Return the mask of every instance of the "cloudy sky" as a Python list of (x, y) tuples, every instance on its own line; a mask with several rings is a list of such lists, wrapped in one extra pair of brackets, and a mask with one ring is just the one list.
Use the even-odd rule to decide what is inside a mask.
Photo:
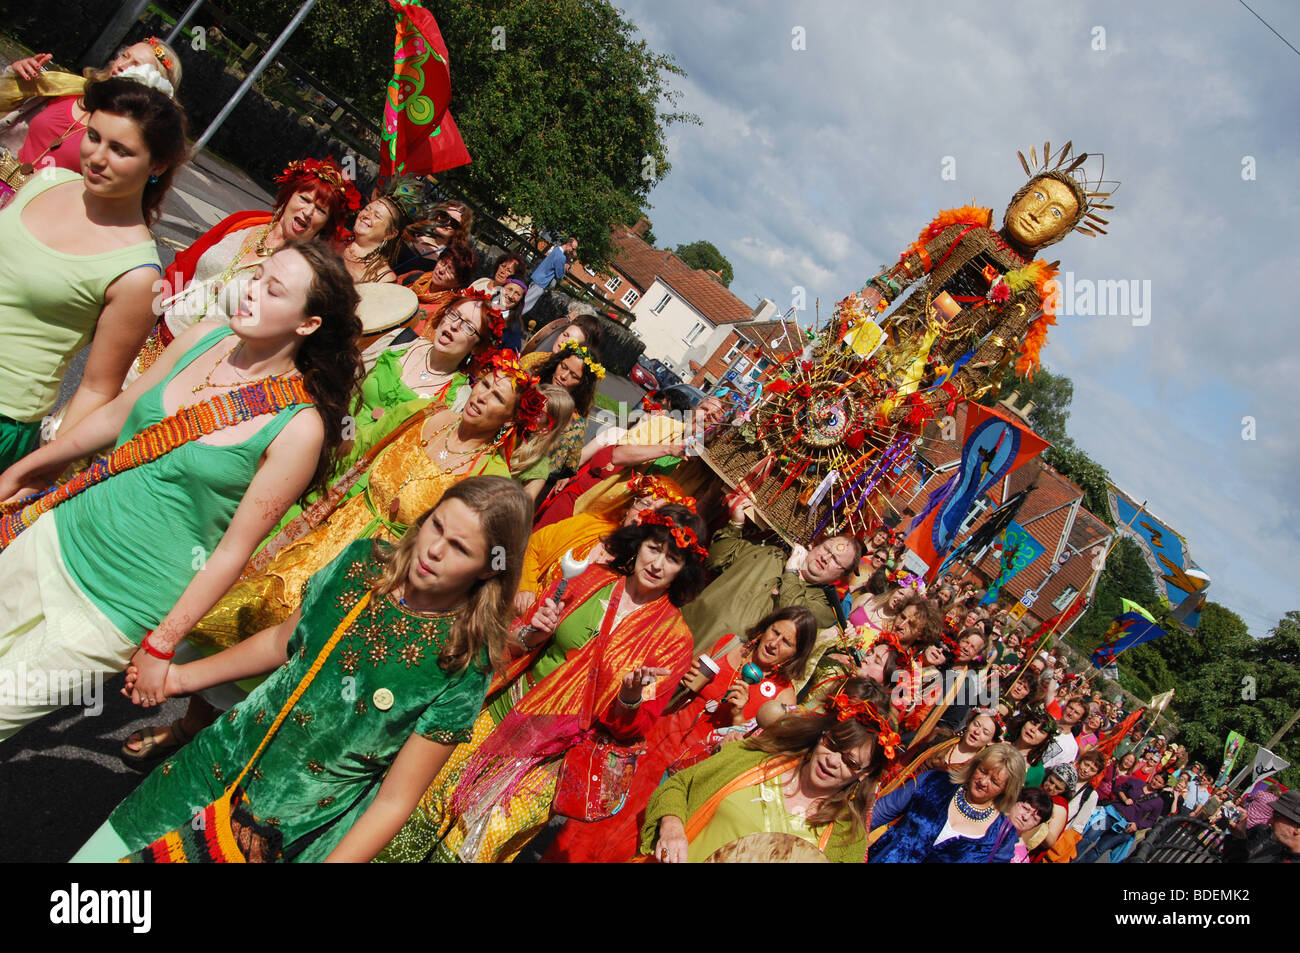
[[(1295, 90), (1300, 82), (1300, 58), (1236, 0), (1044, 3), (1021, 0), (802, 3), (616, 0), (654, 49), (671, 54), (688, 75), (673, 82), (682, 95), (678, 108), (700, 115), (703, 126), (670, 126), (670, 173), (652, 192), (654, 231), (662, 247), (708, 238), (734, 263), (733, 291), (752, 304), (767, 296), (786, 310), (797, 287), (821, 302), (821, 315), (897, 256), (939, 209), (973, 203), (992, 207), (999, 222), (1006, 200), (1025, 181), (1015, 151), (1073, 140), (1077, 149), (1105, 153), (1107, 176), (1121, 180), (1107, 237), (1072, 236), (1048, 250), (1077, 281), (1128, 280), (1139, 293), (1140, 313), (1061, 317), (1044, 352), (1045, 364), (1075, 381), (1070, 432), (1116, 482), (1187, 538), (1194, 558), (1213, 579), (1210, 598), (1234, 609), (1260, 637), (1288, 610), (1300, 608), (1300, 457), (1295, 389), (1300, 363), (1290, 277), (1300, 275), (1300, 119)], [(1300, 47), (1300, 7), (1290, 0), (1249, 0), (1255, 11)]]

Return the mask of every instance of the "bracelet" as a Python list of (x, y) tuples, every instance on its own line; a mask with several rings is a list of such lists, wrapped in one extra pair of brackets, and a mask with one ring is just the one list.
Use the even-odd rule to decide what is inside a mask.
[(629, 710), (634, 710), (640, 707), (644, 699), (642, 696), (638, 696), (637, 700), (633, 703), (628, 703), (623, 700), (621, 696), (616, 696), (620, 705)]
[(524, 625), (518, 631), (518, 641), (521, 647), (526, 652), (532, 651), (532, 647), (527, 642), (525, 638), (525, 633), (531, 630), (532, 626)]
[(150, 655), (161, 660), (170, 660), (175, 656), (175, 651), (167, 652), (163, 652), (150, 645), (149, 638), (155, 631), (151, 629), (146, 631), (144, 638), (142, 639), (141, 646)]

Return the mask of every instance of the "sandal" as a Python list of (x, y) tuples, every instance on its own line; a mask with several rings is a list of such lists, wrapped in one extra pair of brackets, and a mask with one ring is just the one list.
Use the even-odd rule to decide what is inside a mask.
[[(123, 744), (120, 753), (122, 758), (128, 765), (138, 768), (146, 768), (163, 759), (171, 752), (180, 748), (190, 741), (192, 737), (183, 729), (183, 718), (178, 718), (169, 725), (173, 741), (169, 743), (163, 743), (156, 740), (154, 734), (156, 729), (152, 727), (133, 732)], [(138, 742), (140, 747), (136, 751), (129, 747), (133, 740)]]

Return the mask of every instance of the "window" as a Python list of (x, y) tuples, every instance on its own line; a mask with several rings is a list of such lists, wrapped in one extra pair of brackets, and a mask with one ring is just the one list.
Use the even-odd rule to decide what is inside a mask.
[(734, 369), (737, 374), (744, 374), (749, 368), (751, 363), (748, 358), (741, 358)]
[(1067, 585), (1064, 591), (1053, 601), (1052, 605), (1059, 611), (1064, 611), (1067, 606), (1077, 593), (1078, 591), (1075, 587)]
[(614, 276), (609, 279), (605, 284), (605, 288), (611, 292), (615, 292), (621, 283), (621, 278)]
[(958, 530), (957, 536), (964, 533), (970, 529), (980, 517), (983, 514), (989, 509), (991, 504), (986, 498), (981, 497), (973, 503), (970, 510)]
[(661, 300), (650, 310), (655, 314), (660, 314), (666, 306), (670, 303), (672, 299), (670, 294), (665, 294)]
[(625, 307), (630, 307), (637, 301), (640, 296), (638, 292), (634, 289), (629, 289), (626, 294), (622, 297), (621, 302)]
[(699, 336), (705, 331), (705, 325), (697, 321), (691, 329), (683, 339), (689, 345), (694, 345)]
[(723, 359), (724, 366), (730, 366), (731, 363), (740, 352), (739, 346), (733, 345), (726, 354)]

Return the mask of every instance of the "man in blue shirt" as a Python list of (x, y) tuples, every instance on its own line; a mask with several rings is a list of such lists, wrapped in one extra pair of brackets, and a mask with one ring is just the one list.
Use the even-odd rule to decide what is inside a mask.
[(534, 271), (530, 277), (531, 284), (526, 293), (521, 314), (525, 314), (533, 308), (537, 301), (546, 290), (553, 285), (558, 285), (563, 279), (569, 261), (575, 260), (578, 243), (576, 238), (570, 237), (553, 245), (541, 263)]

